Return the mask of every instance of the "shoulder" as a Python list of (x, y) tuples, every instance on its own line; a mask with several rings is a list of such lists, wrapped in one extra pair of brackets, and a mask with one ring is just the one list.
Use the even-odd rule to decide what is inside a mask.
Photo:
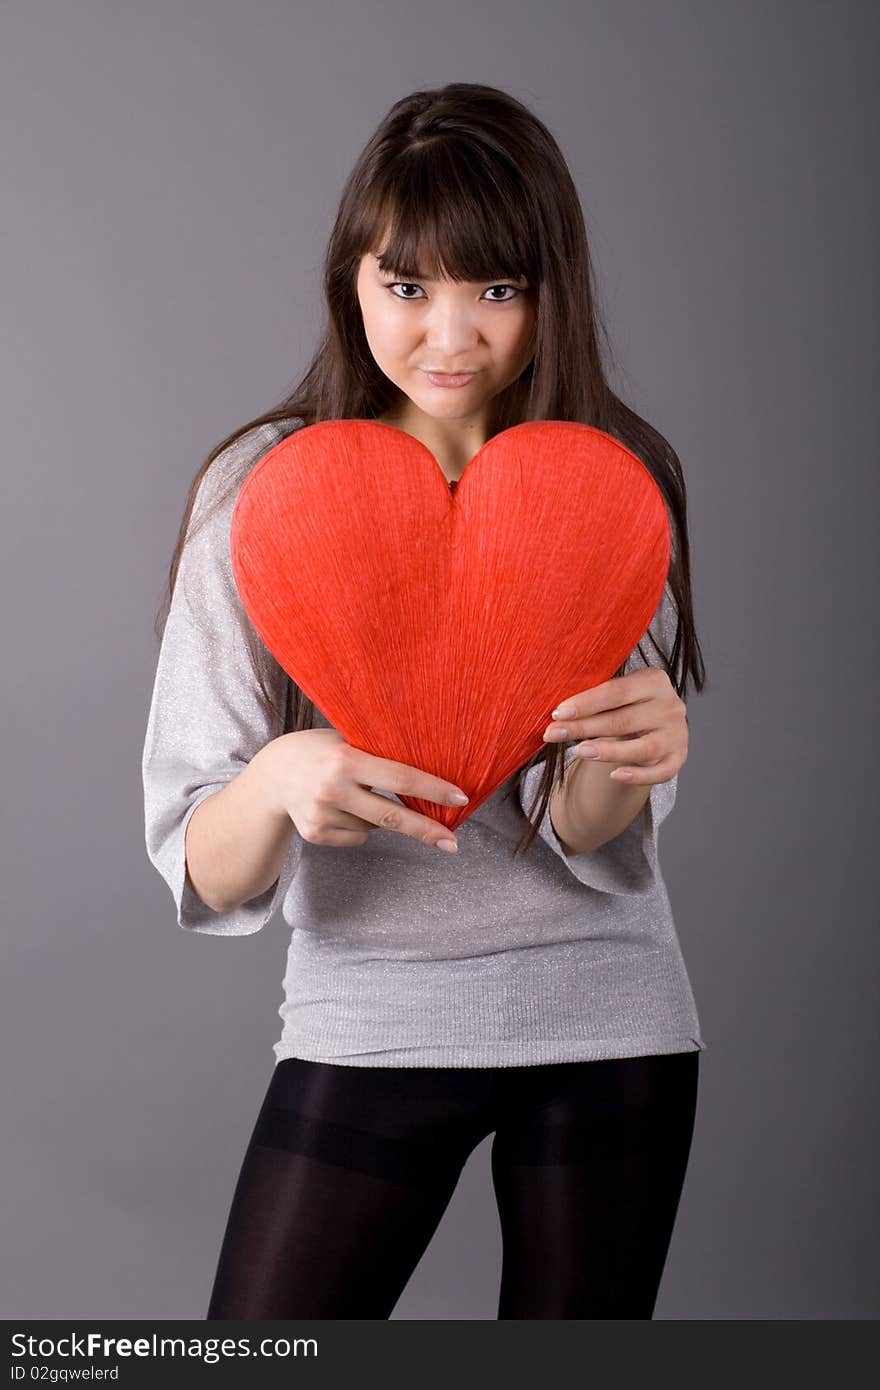
[(201, 514), (216, 507), (230, 512), (239, 491), (247, 476), (266, 453), (302, 423), (297, 420), (281, 425), (273, 422), (260, 424), (244, 432), (218, 453), (206, 470), (200, 482), (194, 508)]
[(248, 475), (263, 455), (290, 432), (289, 423), (287, 428), (272, 423), (259, 425), (248, 430), (219, 452), (204, 471), (194, 497), (181, 555), (177, 580), (191, 612), (204, 612), (224, 597), (238, 609), (238, 601), (231, 568), (230, 529), (235, 502)]

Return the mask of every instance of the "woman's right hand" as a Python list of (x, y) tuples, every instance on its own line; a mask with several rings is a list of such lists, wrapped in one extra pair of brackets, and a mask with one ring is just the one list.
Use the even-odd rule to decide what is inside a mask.
[(416, 796), (439, 804), (462, 805), (452, 795), (461, 790), (443, 779), (404, 763), (375, 756), (348, 744), (336, 730), (320, 728), (286, 733), (264, 746), (252, 760), (251, 767), (259, 773), (269, 808), (288, 814), (302, 838), (311, 843), (341, 846), (363, 845), (371, 829), (389, 829), (442, 849), (444, 839), (454, 852), (458, 848), (453, 834), (446, 826), (370, 790), (374, 786), (398, 795)]

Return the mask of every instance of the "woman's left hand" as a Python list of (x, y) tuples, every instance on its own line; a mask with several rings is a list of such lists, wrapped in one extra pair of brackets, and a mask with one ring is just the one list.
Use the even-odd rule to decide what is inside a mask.
[(685, 703), (677, 694), (666, 671), (655, 667), (646, 668), (613, 678), (563, 701), (552, 713), (553, 722), (543, 736), (547, 742), (586, 739), (573, 750), (578, 757), (592, 757), (618, 766), (610, 775), (615, 779), (645, 785), (671, 780), (687, 759), (688, 729)]

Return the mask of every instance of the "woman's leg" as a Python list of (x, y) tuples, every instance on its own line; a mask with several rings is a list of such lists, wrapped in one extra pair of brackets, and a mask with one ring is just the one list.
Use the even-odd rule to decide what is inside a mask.
[(688, 1162), (696, 1107), (699, 1051), (519, 1068), (505, 1085), (491, 1157), (503, 1239), (503, 1262), (498, 1317), (503, 1318), (652, 1318)]
[(368, 1068), (290, 1059), (277, 1063), (245, 1156), (232, 1202), (207, 1315), (207, 1319), (342, 1318), (388, 1318), (445, 1211), (469, 1153), (491, 1131), (490, 1078), (473, 1070), (446, 1068)]

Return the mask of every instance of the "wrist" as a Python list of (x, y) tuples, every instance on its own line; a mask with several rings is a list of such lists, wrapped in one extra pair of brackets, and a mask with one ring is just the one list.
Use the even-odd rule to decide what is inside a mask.
[(575, 765), (569, 766), (564, 787), (557, 786), (551, 800), (552, 812), (551, 821), (558, 839), (563, 843), (567, 853), (590, 853), (621, 832), (640, 813), (650, 794), (650, 785), (631, 785), (610, 779), (610, 771), (619, 764), (578, 758)]
[(266, 744), (254, 755), (245, 771), (254, 796), (263, 812), (283, 823), (290, 822), (291, 818), (287, 810), (282, 790), (282, 780), (280, 774), (283, 753), (287, 750), (288, 741), (296, 734), (284, 734)]

